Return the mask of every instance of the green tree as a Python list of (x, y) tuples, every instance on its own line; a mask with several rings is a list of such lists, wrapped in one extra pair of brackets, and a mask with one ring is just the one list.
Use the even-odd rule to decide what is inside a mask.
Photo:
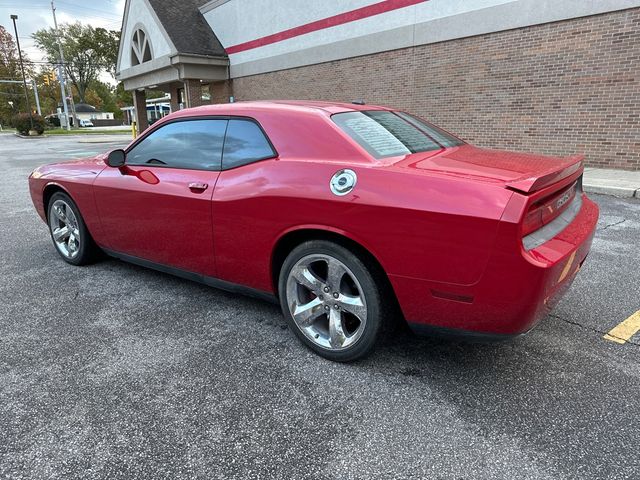
[(102, 102), (102, 111), (107, 112), (112, 112), (116, 115), (119, 111), (119, 107), (117, 104), (116, 92), (114, 87), (106, 83), (102, 82), (95, 82), (92, 86), (92, 90), (98, 95)]
[(103, 105), (104, 103), (100, 95), (91, 87), (86, 90), (85, 95), (86, 104), (87, 103), (95, 108), (100, 111), (104, 111)]
[[(105, 71), (115, 74), (115, 64), (117, 56), (119, 32), (97, 28), (77, 22), (72, 24), (62, 24), (59, 28), (60, 39), (65, 59), (65, 71), (77, 92), (80, 102), (85, 102), (86, 91), (93, 82), (97, 80), (100, 73)], [(32, 36), (37, 47), (43, 51), (49, 62), (55, 63), (59, 61), (58, 36), (53, 28), (37, 30)]]
[[(16, 42), (13, 37), (4, 26), (0, 25), (0, 80), (9, 80), (22, 81), (22, 75)], [(0, 83), (0, 123), (5, 124), (18, 112), (26, 112), (27, 108), (24, 93), (23, 85), (19, 83)], [(32, 76), (32, 72), (28, 61), (23, 51), (23, 59), (25, 67), (25, 72), (28, 78)], [(35, 104), (31, 90), (29, 89), (32, 107)]]
[(119, 107), (131, 106), (133, 103), (133, 97), (132, 92), (124, 89), (124, 82), (119, 82), (115, 89), (116, 102)]
[(115, 79), (120, 38), (120, 31), (108, 30), (101, 28), (96, 28), (95, 33), (94, 42), (100, 46), (105, 70), (111, 74), (114, 79)]

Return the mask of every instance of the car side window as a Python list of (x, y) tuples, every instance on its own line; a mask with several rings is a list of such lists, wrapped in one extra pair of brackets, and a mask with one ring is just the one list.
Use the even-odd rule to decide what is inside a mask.
[(173, 122), (165, 125), (150, 134), (128, 152), (126, 163), (130, 165), (154, 165), (185, 169), (206, 170), (220, 170), (225, 132), (228, 121), (224, 119), (199, 119)]
[(244, 165), (261, 160), (274, 157), (276, 154), (262, 130), (257, 123), (249, 120), (235, 119), (230, 119), (226, 134), (222, 163), (222, 169), (228, 169)]

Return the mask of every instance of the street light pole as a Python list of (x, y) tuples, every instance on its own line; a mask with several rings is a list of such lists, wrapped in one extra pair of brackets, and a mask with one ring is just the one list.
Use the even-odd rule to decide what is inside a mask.
[(28, 94), (26, 78), (20, 46), (17, 28), (16, 21), (19, 17), (16, 15), (10, 15), (13, 22), (17, 46), (18, 50), (21, 69), (22, 73), (25, 96), (30, 122), (31, 128), (33, 131), (33, 121), (31, 109), (30, 102)]

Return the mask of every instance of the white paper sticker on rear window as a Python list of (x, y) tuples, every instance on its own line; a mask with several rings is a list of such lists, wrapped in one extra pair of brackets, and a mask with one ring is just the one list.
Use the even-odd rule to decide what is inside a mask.
[(363, 115), (357, 115), (345, 120), (343, 126), (348, 128), (352, 133), (360, 138), (369, 148), (375, 152), (376, 156), (381, 157), (404, 155), (411, 153), (409, 149), (384, 127), (370, 117)]

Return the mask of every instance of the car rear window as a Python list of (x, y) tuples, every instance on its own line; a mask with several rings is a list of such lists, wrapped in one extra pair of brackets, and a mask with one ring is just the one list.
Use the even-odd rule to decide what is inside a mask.
[(339, 113), (332, 116), (333, 121), (346, 133), (365, 149), (369, 154), (378, 159), (387, 157), (407, 155), (413, 153), (431, 151), (462, 144), (462, 141), (431, 125), (407, 114), (381, 110), (363, 111)]
[(394, 112), (400, 117), (406, 120), (410, 123), (423, 131), (439, 144), (447, 148), (463, 145), (464, 143), (461, 139), (457, 138), (436, 126), (429, 123), (419, 118), (403, 112)]

